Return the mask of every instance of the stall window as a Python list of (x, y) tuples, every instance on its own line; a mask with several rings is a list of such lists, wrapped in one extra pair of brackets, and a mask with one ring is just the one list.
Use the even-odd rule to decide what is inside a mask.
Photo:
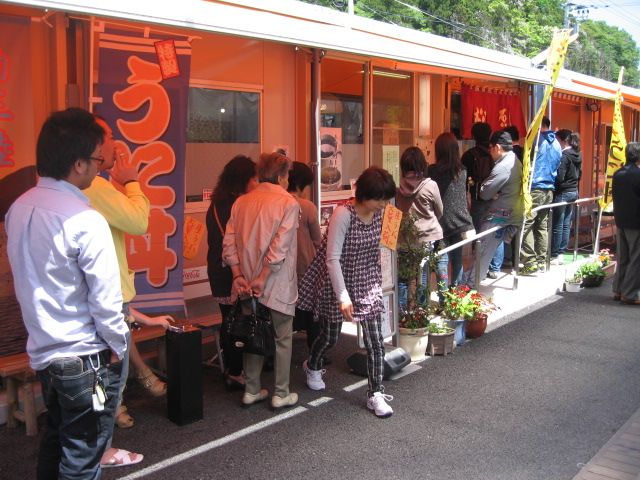
[(189, 103), (186, 154), (186, 202), (198, 202), (203, 200), (203, 192), (214, 187), (218, 177), (226, 163), (235, 156), (241, 154), (257, 159), (260, 153), (260, 105), (261, 95), (259, 91), (226, 90), (212, 88), (190, 87), (189, 92)]
[(373, 77), (373, 93), (372, 126), (373, 131), (372, 146), (372, 163), (388, 170), (398, 182), (399, 179), (399, 161), (401, 153), (408, 147), (415, 144), (414, 119), (414, 91), (413, 74), (389, 70), (378, 67), (374, 67), (372, 71)]
[(350, 190), (350, 179), (357, 178), (365, 167), (365, 159), (363, 139), (363, 91), (364, 79), (362, 63), (325, 58), (322, 63), (321, 117), (321, 187), (322, 191), (343, 190)]

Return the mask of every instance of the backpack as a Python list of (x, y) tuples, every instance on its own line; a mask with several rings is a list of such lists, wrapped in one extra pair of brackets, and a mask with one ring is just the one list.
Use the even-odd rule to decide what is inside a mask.
[(478, 200), (479, 198), (480, 185), (488, 178), (495, 164), (488, 151), (483, 146), (479, 145), (469, 150), (473, 157), (473, 169), (471, 173), (471, 176), (473, 183), (471, 187), (471, 194), (473, 199)]

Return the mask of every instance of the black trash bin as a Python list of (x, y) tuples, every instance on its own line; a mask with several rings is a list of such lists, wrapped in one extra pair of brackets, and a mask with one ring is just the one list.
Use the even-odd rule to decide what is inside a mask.
[(203, 419), (202, 355), (202, 333), (200, 329), (190, 326), (170, 328), (166, 333), (167, 367), (167, 392), (168, 418), (173, 422), (179, 425), (186, 425)]

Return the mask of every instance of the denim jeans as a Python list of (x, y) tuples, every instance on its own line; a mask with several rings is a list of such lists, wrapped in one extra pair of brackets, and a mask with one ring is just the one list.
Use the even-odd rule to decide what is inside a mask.
[[(444, 300), (442, 293), (447, 290), (450, 286), (458, 286), (462, 279), (463, 268), (462, 255), (462, 248), (460, 247), (439, 257), (437, 262), (436, 271), (438, 295), (441, 305)], [(456, 234), (442, 239), (443, 249), (462, 241), (462, 234)], [(451, 281), (449, 281), (449, 262), (451, 265)]]
[[(574, 205), (572, 204), (553, 208), (553, 234), (551, 246), (551, 258), (557, 257), (565, 252), (568, 246), (571, 229), (571, 222)], [(560, 193), (554, 197), (553, 203), (575, 201), (578, 197), (578, 191), (574, 190)]]
[(497, 247), (494, 253), (491, 261), (489, 265), (488, 270), (492, 272), (500, 272), (504, 261), (504, 251), (505, 245), (502, 241)]
[[(42, 385), (42, 395), (48, 414), (46, 429), (41, 441), (37, 469), (37, 480), (62, 479), (92, 480), (100, 478), (101, 469), (99, 463), (105, 449), (107, 440), (111, 438), (114, 426), (114, 416), (119, 396), (119, 390), (121, 382), (122, 362), (108, 363), (111, 351), (105, 350), (99, 354), (83, 357), (68, 357), (56, 359), (46, 368), (37, 372), (38, 377)], [(97, 412), (93, 410), (92, 396), (94, 392), (96, 376), (91, 364), (96, 367), (101, 378), (106, 396), (104, 410)]]
[[(399, 307), (406, 307), (408, 303), (408, 280), (398, 277), (397, 285), (398, 293), (398, 303)], [(426, 266), (422, 268), (422, 284), (417, 286), (419, 288), (425, 286), (427, 281), (427, 268)], [(428, 246), (429, 250), (433, 250), (439, 241), (433, 242), (428, 242)], [(424, 294), (422, 292), (417, 300), (422, 303), (426, 301)]]

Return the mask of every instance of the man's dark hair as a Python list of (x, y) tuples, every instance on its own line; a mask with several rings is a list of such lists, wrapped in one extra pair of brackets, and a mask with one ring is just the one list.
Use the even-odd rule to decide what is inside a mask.
[(625, 151), (626, 159), (627, 164), (637, 163), (640, 159), (640, 142), (632, 142), (627, 144)]
[(289, 172), (287, 192), (294, 192), (304, 190), (307, 186), (312, 184), (314, 180), (313, 173), (309, 166), (302, 162), (294, 161), (292, 165), (292, 168)]
[(487, 123), (483, 122), (478, 122), (473, 125), (471, 129), (471, 133), (474, 139), (478, 143), (483, 142), (487, 142), (491, 136), (492, 130), (491, 126)]
[(357, 202), (361, 203), (366, 200), (388, 200), (396, 196), (396, 186), (392, 176), (385, 170), (377, 166), (373, 166), (366, 169), (359, 177), (356, 182), (356, 192), (355, 197)]
[(543, 116), (541, 123), (542, 126), (547, 128), (548, 130), (550, 127), (551, 123), (549, 118), (545, 116)]
[(512, 125), (513, 126), (508, 126), (504, 128), (504, 132), (505, 131), (510, 134), (514, 143), (518, 141), (520, 137), (518, 128), (516, 126)]
[(95, 120), (94, 114), (80, 108), (69, 108), (62, 111), (55, 112), (44, 122), (37, 141), (36, 158), (36, 165), (38, 176), (49, 177), (59, 180), (64, 179), (68, 176), (75, 161), (81, 159), (90, 162), (90, 157), (98, 145), (103, 143), (106, 132)]

